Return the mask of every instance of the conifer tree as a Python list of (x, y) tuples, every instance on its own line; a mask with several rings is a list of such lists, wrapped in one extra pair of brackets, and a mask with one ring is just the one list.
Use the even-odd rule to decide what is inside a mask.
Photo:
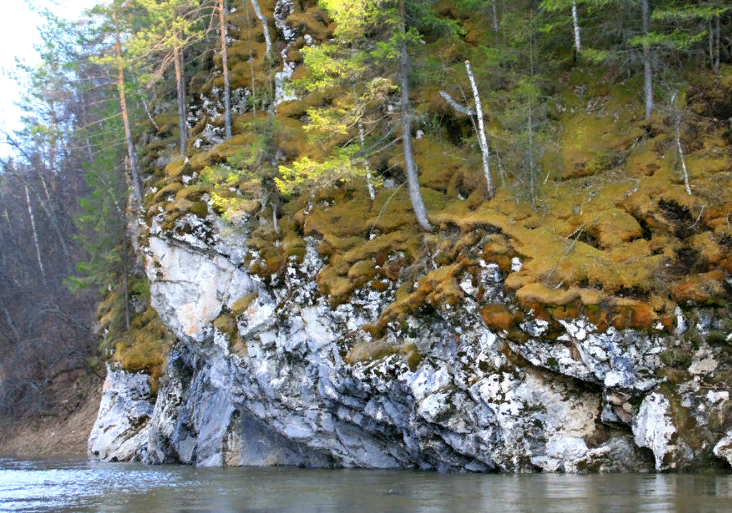
[[(146, 10), (146, 26), (137, 32), (130, 42), (130, 52), (139, 59), (155, 56), (157, 64), (157, 69), (154, 75), (159, 78), (172, 64), (175, 70), (180, 136), (180, 152), (185, 155), (187, 140), (186, 86), (184, 72), (184, 52), (189, 45), (203, 38), (210, 28), (205, 23), (210, 13), (210, 0), (137, 0), (138, 4)], [(147, 75), (148, 82), (154, 77)]]
[[(129, 21), (126, 22), (124, 12), (125, 0), (113, 0), (107, 5), (97, 5), (87, 13), (101, 20), (97, 33), (101, 44), (106, 47), (104, 57), (92, 59), (93, 62), (102, 66), (112, 66), (116, 74), (116, 85), (119, 97), (120, 110), (122, 115), (127, 152), (128, 166), (132, 176), (133, 189), (137, 202), (138, 208), (142, 208), (142, 189), (137, 158), (133, 143), (127, 99), (127, 86), (125, 78), (125, 71), (129, 64), (129, 60), (123, 51), (123, 35), (129, 32), (133, 26)], [(111, 40), (104, 44), (107, 37)]]
[[(399, 128), (403, 150), (404, 166), (411, 204), (419, 225), (424, 231), (432, 231), (419, 189), (418, 176), (412, 148), (412, 106), (410, 100), (410, 84), (414, 71), (410, 53), (422, 44), (419, 29), (428, 28), (454, 34), (456, 28), (454, 22), (439, 18), (431, 8), (433, 0), (359, 0), (355, 1), (323, 0), (322, 4), (336, 23), (335, 43), (304, 49), (305, 61), (311, 73), (306, 85), (309, 90), (332, 87), (355, 88), (355, 100), (350, 102), (351, 124), (339, 126), (345, 131), (356, 128), (365, 115), (365, 105), (384, 109), (384, 105), (374, 106), (372, 98), (384, 98), (384, 91), (398, 91), (397, 108), (397, 124), (389, 126), (382, 122), (382, 128), (392, 132)], [(332, 109), (325, 109), (319, 114), (321, 119), (332, 119)]]

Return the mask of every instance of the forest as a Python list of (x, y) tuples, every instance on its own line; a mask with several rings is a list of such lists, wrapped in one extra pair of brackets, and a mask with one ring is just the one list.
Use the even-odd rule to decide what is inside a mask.
[[(365, 288), (395, 291), (395, 300), (368, 329), (373, 339), (412, 313), (454, 305), (463, 295), (453, 278), (473, 265), (462, 250), (486, 239), (482, 254), (512, 276), (505, 283), (524, 307), (551, 321), (586, 314), (600, 327), (674, 330), (677, 307), (692, 304), (725, 310), (732, 294), (732, 36), (732, 3), (717, 0), (107, 0), (70, 21), (45, 11), (37, 64), (19, 64), (12, 74), (22, 86), (23, 129), (0, 133), (12, 156), (0, 162), (0, 417), (62, 416), (73, 408), (80, 382), (99, 380), (108, 361), (159, 379), (174, 339), (151, 306), (143, 252), (153, 233), (202, 234), (220, 222), (248, 239), (250, 272), (274, 284), (290, 259), (304, 258), (307, 237), (315, 237), (326, 265), (316, 282), (334, 308)], [(512, 332), (519, 319), (506, 309), (485, 307), (485, 324)], [(232, 332), (237, 309), (245, 309), (253, 299), (245, 296), (215, 322), (221, 332)], [(378, 354), (377, 344), (351, 353), (353, 361)]]

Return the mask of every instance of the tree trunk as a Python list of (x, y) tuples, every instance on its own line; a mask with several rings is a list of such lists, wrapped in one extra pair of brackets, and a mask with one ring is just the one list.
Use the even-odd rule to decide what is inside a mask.
[(257, 0), (250, 0), (255, 14), (260, 21), (262, 25), (265, 39), (267, 55), (270, 59), (272, 56), (272, 41), (270, 35), (266, 17), (262, 15), (259, 5)]
[(123, 246), (122, 250), (123, 254), (123, 280), (125, 312), (126, 329), (130, 330), (129, 298), (128, 285), (128, 266), (127, 243), (127, 227), (126, 218), (124, 218), (123, 227)]
[(3, 312), (6, 319), (6, 322), (11, 331), (13, 338), (16, 343), (20, 343), (21, 339), (20, 334), (17, 328), (14, 324), (11, 316), (8, 310), (7, 310), (2, 302), (0, 302), (0, 308)]
[(230, 88), (228, 64), (227, 45), (228, 34), (226, 26), (225, 15), (225, 0), (220, 0), (219, 9), (219, 13), (222, 53), (222, 63), (224, 78), (224, 93), (225, 115), (225, 136), (227, 140), (232, 137), (231, 114), (231, 105)]
[(128, 156), (132, 175), (133, 187), (139, 210), (143, 208), (143, 204), (141, 184), (137, 167), (127, 107), (124, 80), (124, 72), (122, 58), (122, 48), (117, 14), (115, 11), (115, 29), (118, 75), (118, 88), (120, 96), (120, 102), (124, 125)]
[(469, 61), (467, 59), (465, 63), (468, 75), (470, 81), (474, 96), (476, 108), (476, 116), (478, 120), (478, 127), (479, 143), (482, 155), (484, 172), (487, 188), (487, 195), (489, 199), (493, 197), (494, 193), (494, 189), (490, 172), (489, 159), (489, 150), (486, 139), (484, 126), (483, 113), (478, 90), (476, 82), (472, 73)]
[(572, 0), (572, 11), (574, 30), (575, 45), (576, 51), (577, 59), (579, 59), (581, 51), (581, 42), (580, 29), (577, 10), (576, 0)]
[(716, 50), (714, 70), (718, 74), (720, 67), (721, 43), (720, 15), (717, 15), (716, 20)]
[(411, 129), (411, 112), (409, 98), (408, 78), (409, 74), (409, 64), (406, 39), (406, 15), (405, 0), (400, 0), (400, 29), (402, 37), (400, 70), (401, 78), (401, 105), (402, 117), (401, 122), (405, 170), (407, 176), (410, 200), (417, 220), (421, 228), (429, 233), (433, 230), (427, 218), (426, 211), (419, 189), (418, 177), (413, 155)]
[(46, 277), (44, 268), (42, 262), (41, 257), (41, 253), (35, 223), (30, 197), (27, 185), (24, 185), (25, 192), (29, 214), (33, 235), (37, 256), (38, 263), (44, 285), (45, 285), (46, 281)]
[[(374, 202), (375, 196), (374, 188), (371, 181), (371, 172), (368, 160), (364, 154), (365, 168), (367, 173), (366, 177), (367, 179), (367, 186), (369, 194), (370, 200)], [(362, 121), (359, 121), (359, 134), (362, 151), (365, 146), (365, 141), (364, 130)]]
[(684, 181), (686, 191), (689, 196), (691, 193), (689, 179), (684, 156), (680, 140), (680, 136), (681, 114), (678, 109), (676, 105), (676, 94), (675, 92), (672, 98), (672, 102), (676, 109), (676, 118), (675, 122), (676, 126), (676, 142), (682, 166), (682, 170)]
[(184, 156), (186, 152), (187, 134), (187, 125), (185, 101), (185, 97), (186, 93), (181, 60), (182, 58), (179, 48), (176, 46), (174, 49), (174, 61), (176, 77), (178, 107), (180, 131), (180, 153)]
[(254, 65), (253, 50), (252, 43), (251, 26), (248, 8), (249, 7), (245, 5), (246, 16), (247, 20), (247, 29), (249, 48), (249, 57), (248, 61), (250, 65), (251, 83), (252, 105), (252, 109), (254, 118), (256, 118), (256, 95)]
[(278, 221), (278, 210), (280, 199), (279, 194), (279, 190), (275, 184), (274, 186), (272, 203), (273, 213), (273, 224), (276, 235), (280, 233)]
[(644, 40), (643, 45), (644, 75), (645, 110), (645, 119), (648, 120), (651, 118), (651, 114), (653, 107), (653, 93), (651, 59), (651, 55), (650, 44), (648, 40), (649, 34), (649, 13), (648, 0), (641, 0), (642, 15), (643, 33)]
[(712, 28), (712, 21), (711, 17), (708, 21), (708, 39), (709, 51), (710, 63), (710, 67), (714, 72), (715, 66), (714, 43), (714, 31)]
[(53, 199), (50, 193), (45, 179), (39, 168), (31, 165), (36, 172), (43, 187), (46, 200), (45, 202), (37, 193), (37, 200), (44, 212), (47, 216), (57, 236), (62, 247), (62, 249), (70, 267), (70, 272), (73, 272), (73, 260), (64, 236), (61, 231)]
[(44, 202), (37, 194), (36, 199), (41, 206), (44, 212), (49, 219), (52, 227), (58, 238), (62, 248), (62, 250), (67, 260), (67, 264), (69, 267), (70, 274), (73, 273), (73, 260), (71, 253), (59, 226), (56, 216), (51, 207)]
[(531, 102), (529, 106), (528, 125), (529, 156), (530, 164), (530, 188), (532, 200), (532, 204), (536, 200), (535, 173), (534, 154), (533, 133), (533, 107)]
[(493, 28), (495, 33), (496, 39), (496, 48), (500, 47), (499, 27), (497, 11), (496, 0), (493, 0), (492, 4), (493, 24)]
[(51, 126), (50, 142), (49, 157), (49, 165), (52, 176), (56, 171), (56, 144), (57, 122), (57, 117), (55, 103), (52, 99), (50, 102)]

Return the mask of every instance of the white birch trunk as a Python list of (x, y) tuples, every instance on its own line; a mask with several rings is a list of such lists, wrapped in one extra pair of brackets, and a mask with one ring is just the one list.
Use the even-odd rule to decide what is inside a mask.
[(454, 100), (449, 94), (444, 91), (439, 91), (440, 96), (456, 111), (469, 116), (474, 116), (476, 112), (469, 108), (461, 105)]
[(278, 216), (277, 201), (273, 201), (273, 224), (276, 235), (277, 234), (281, 233), (280, 232), (279, 228), (277, 214)]
[(226, 23), (226, 11), (225, 0), (220, 0), (219, 9), (220, 34), (222, 49), (222, 63), (224, 78), (224, 92), (225, 114), (225, 136), (228, 141), (232, 136), (231, 113), (231, 102), (230, 85), (228, 65), (228, 55), (227, 53), (228, 35)]
[(641, 0), (643, 32), (643, 37), (646, 38), (643, 44), (644, 76), (645, 110), (645, 119), (648, 120), (651, 118), (651, 114), (653, 107), (653, 93), (651, 59), (650, 45), (647, 39), (649, 37), (649, 13), (648, 0)]
[(465, 63), (468, 75), (470, 81), (474, 96), (476, 108), (476, 116), (478, 119), (479, 142), (482, 155), (484, 172), (487, 188), (489, 198), (493, 197), (494, 192), (489, 164), (489, 150), (485, 134), (483, 115), (478, 89), (468, 59)]
[[(676, 118), (676, 142), (681, 162), (684, 181), (686, 193), (691, 196), (690, 184), (687, 169), (685, 164), (685, 160), (680, 140), (680, 132), (681, 116), (677, 109)], [(676, 92), (672, 98), (672, 104), (675, 104)]]
[[(371, 201), (375, 201), (375, 194), (371, 179), (371, 173), (368, 161), (368, 159), (364, 157), (368, 190)], [(361, 146), (363, 149), (365, 145), (365, 139), (364, 134), (363, 123), (359, 120), (359, 134)]]
[(42, 263), (41, 254), (39, 243), (38, 236), (36, 229), (34, 217), (31, 204), (29, 191), (27, 185), (24, 185), (29, 214), (33, 235), (37, 256), (38, 263), (44, 285), (46, 282), (46, 277), (44, 268)]
[(157, 124), (152, 116), (148, 105), (146, 100), (143, 95), (142, 100), (143, 105), (146, 113), (153, 126), (159, 131), (160, 129), (159, 125)]
[(255, 14), (262, 24), (265, 40), (267, 52), (267, 55), (271, 57), (272, 55), (272, 42), (267, 23), (267, 18), (264, 16), (262, 14), (257, 0), (250, 0)]
[(578, 58), (581, 51), (581, 43), (580, 28), (578, 18), (577, 7), (576, 0), (572, 0), (572, 12), (574, 29), (575, 45)]

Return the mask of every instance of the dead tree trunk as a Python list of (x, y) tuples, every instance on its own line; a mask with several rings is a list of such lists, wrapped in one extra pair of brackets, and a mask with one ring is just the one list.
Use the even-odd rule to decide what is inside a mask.
[(221, 50), (224, 79), (224, 93), (225, 115), (225, 136), (227, 140), (232, 137), (231, 114), (231, 101), (229, 76), (227, 47), (228, 33), (226, 25), (226, 11), (225, 0), (220, 0), (219, 8), (220, 33), (222, 50)]
[(494, 189), (490, 172), (489, 161), (489, 150), (485, 134), (482, 108), (477, 85), (468, 60), (465, 63), (468, 75), (470, 81), (474, 96), (476, 108), (476, 116), (478, 120), (478, 127), (479, 143), (482, 155), (484, 172), (487, 188), (487, 194), (488, 198), (492, 198), (494, 194)]
[(405, 0), (400, 0), (400, 30), (402, 35), (400, 67), (401, 81), (401, 122), (405, 170), (407, 177), (409, 194), (412, 207), (420, 227), (429, 233), (433, 230), (428, 220), (425, 207), (419, 189), (418, 177), (413, 155), (411, 129), (411, 111), (409, 99), (409, 87), (408, 83), (409, 63), (406, 39), (406, 15)]
[(182, 66), (182, 56), (179, 48), (176, 46), (174, 49), (174, 63), (176, 76), (177, 92), (178, 108), (180, 131), (180, 151), (184, 156), (186, 152), (187, 136), (187, 125), (185, 101), (185, 85)]
[(257, 0), (250, 0), (255, 14), (259, 20), (262, 25), (265, 39), (267, 56), (270, 58), (272, 57), (272, 42), (267, 23), (267, 18), (264, 16), (262, 14)]

